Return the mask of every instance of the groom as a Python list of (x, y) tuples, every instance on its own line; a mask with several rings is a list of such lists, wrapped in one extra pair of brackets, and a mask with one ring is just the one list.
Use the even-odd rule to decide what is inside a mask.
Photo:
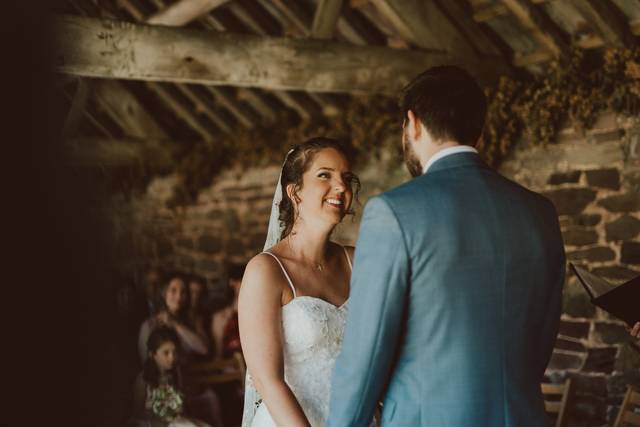
[(487, 106), (485, 95), (470, 75), (457, 67), (445, 66), (428, 69), (406, 87), (401, 101), (404, 115), (403, 146), (407, 168), (415, 179), (369, 200), (363, 215), (355, 257), (348, 319), (342, 351), (337, 361), (333, 381), (328, 427), (369, 426), (378, 402), (383, 402), (382, 426), (468, 427), (545, 426), (546, 421), (540, 384), (555, 341), (561, 309), (561, 294), (565, 271), (565, 257), (556, 211), (548, 200), (499, 175), (482, 161), (474, 148), (483, 128)]

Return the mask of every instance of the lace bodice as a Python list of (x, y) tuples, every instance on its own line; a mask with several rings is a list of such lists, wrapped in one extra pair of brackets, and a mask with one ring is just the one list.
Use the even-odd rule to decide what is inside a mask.
[[(347, 302), (340, 306), (336, 306), (322, 299), (309, 296), (297, 296), (294, 286), (280, 261), (273, 254), (267, 253), (278, 261), (294, 293), (294, 299), (282, 307), (283, 350), (285, 380), (291, 389), (313, 427), (321, 427), (325, 424), (329, 411), (331, 383), (335, 362), (340, 351), (345, 327), (347, 312)], [(264, 402), (261, 402), (250, 425), (254, 427), (270, 427), (275, 425)], [(345, 251), (350, 266), (350, 260)]]
[(319, 298), (301, 296), (294, 299), (283, 308), (282, 315), (284, 342), (285, 379), (295, 395), (313, 426), (322, 426), (328, 414), (332, 375), (335, 362), (341, 348), (347, 312), (347, 304), (337, 307)]

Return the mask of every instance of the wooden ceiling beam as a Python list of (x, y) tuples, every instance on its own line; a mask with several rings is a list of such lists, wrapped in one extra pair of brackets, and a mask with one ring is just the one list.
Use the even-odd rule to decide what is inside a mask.
[(601, 37), (605, 44), (620, 47), (631, 47), (636, 44), (634, 36), (632, 32), (628, 21), (623, 13), (617, 9), (615, 5), (608, 1), (598, 0), (571, 0), (571, 4), (579, 11), (581, 15), (594, 29)]
[[(160, 138), (166, 138), (167, 134), (154, 118), (147, 112), (145, 108), (127, 88), (117, 81), (95, 80), (91, 82), (91, 92), (96, 108), (107, 115), (112, 121), (118, 125), (125, 135), (142, 138), (148, 136)], [(72, 0), (71, 3), (81, 15), (88, 16), (92, 14), (96, 14), (112, 16), (111, 12), (97, 7), (91, 2)], [(111, 133), (90, 114), (85, 109), (85, 114), (93, 124), (111, 137)], [(133, 14), (140, 14), (139, 9), (131, 7), (128, 11)]]
[(146, 20), (147, 23), (154, 25), (183, 26), (209, 13), (216, 8), (228, 2), (228, 0), (180, 0), (155, 13)]
[[(259, 119), (251, 110), (241, 108), (232, 97), (222, 88), (218, 88), (204, 85), (202, 88), (207, 91), (217, 104), (226, 109), (231, 115), (237, 119), (240, 124), (248, 128), (252, 128)], [(210, 101), (201, 97), (195, 88), (191, 88), (186, 85), (178, 85), (178, 89), (187, 97), (198, 106), (199, 110), (209, 117), (213, 123), (227, 133), (232, 133), (231, 127), (224, 118), (210, 107)], [(218, 31), (224, 31), (225, 29), (223, 24), (210, 13), (199, 15), (202, 22), (206, 28), (212, 28)], [(165, 0), (154, 0), (157, 6), (165, 7)], [(235, 3), (229, 7), (236, 7)]]
[(379, 93), (396, 94), (401, 87), (426, 68), (443, 64), (458, 64), (471, 71), (483, 83), (493, 82), (502, 71), (496, 62), (435, 52), (410, 51), (374, 46), (364, 47), (335, 42), (254, 36), (158, 26), (143, 26), (130, 23), (74, 16), (57, 15), (53, 20), (53, 53), (55, 71), (82, 76), (157, 81), (257, 87), (279, 90), (296, 90), (326, 92)]
[[(213, 141), (213, 136), (216, 132), (211, 128), (206, 120), (200, 120), (197, 114), (193, 114), (191, 110), (185, 107), (181, 101), (167, 88), (155, 83), (147, 83), (147, 87), (151, 90), (166, 103), (168, 107), (206, 141)], [(231, 134), (229, 125), (202, 102), (196, 94), (192, 93), (190, 88), (185, 85), (177, 84), (176, 89), (180, 92), (196, 106), (198, 112), (204, 115), (223, 132)], [(175, 26), (184, 25), (181, 20), (187, 17), (186, 12), (189, 10), (195, 14), (195, 9), (189, 7), (197, 6), (195, 2), (190, 2), (190, 0), (181, 0), (163, 9), (163, 11), (169, 11), (162, 16), (164, 26)], [(141, 10), (129, 0), (117, 0), (131, 13), (134, 18), (140, 22), (144, 22), (143, 14)], [(164, 0), (155, 0), (156, 6), (165, 6)], [(207, 6), (213, 6), (213, 2), (209, 1)], [(204, 6), (204, 2), (200, 1), (200, 6)], [(170, 9), (175, 6), (178, 9)], [(200, 15), (192, 17), (195, 19)], [(217, 5), (220, 5), (225, 2), (221, 2)], [(219, 122), (223, 124), (218, 125)]]
[[(304, 97), (288, 93), (283, 91), (283, 92), (274, 94), (279, 101), (296, 111), (300, 115), (303, 120), (308, 120), (316, 115), (317, 109), (314, 109), (312, 105), (309, 105), (309, 101), (304, 99)], [(237, 4), (236, 6), (232, 11), (243, 24), (248, 26), (256, 33), (263, 36), (273, 35), (269, 33), (269, 25), (257, 17), (246, 12), (245, 8)]]
[(570, 51), (570, 46), (561, 30), (542, 9), (532, 3), (528, 0), (502, 0), (502, 2), (507, 8), (531, 34), (537, 41), (555, 57), (558, 57)]
[(316, 7), (312, 24), (311, 33), (311, 37), (317, 39), (332, 39), (340, 16), (343, 5), (343, 0), (319, 0)]

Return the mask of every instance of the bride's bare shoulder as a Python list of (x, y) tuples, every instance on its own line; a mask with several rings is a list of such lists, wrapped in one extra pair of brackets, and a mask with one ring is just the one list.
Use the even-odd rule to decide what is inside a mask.
[(242, 288), (246, 285), (251, 287), (256, 286), (267, 288), (271, 288), (271, 290), (282, 290), (285, 279), (278, 263), (272, 256), (265, 253), (261, 253), (252, 258), (247, 265), (243, 279)]

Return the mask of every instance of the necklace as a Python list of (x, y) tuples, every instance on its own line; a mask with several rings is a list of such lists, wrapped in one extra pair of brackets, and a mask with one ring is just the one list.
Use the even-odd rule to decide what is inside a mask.
[(317, 263), (316, 268), (318, 271), (322, 272), (324, 269), (324, 267), (322, 263)]

